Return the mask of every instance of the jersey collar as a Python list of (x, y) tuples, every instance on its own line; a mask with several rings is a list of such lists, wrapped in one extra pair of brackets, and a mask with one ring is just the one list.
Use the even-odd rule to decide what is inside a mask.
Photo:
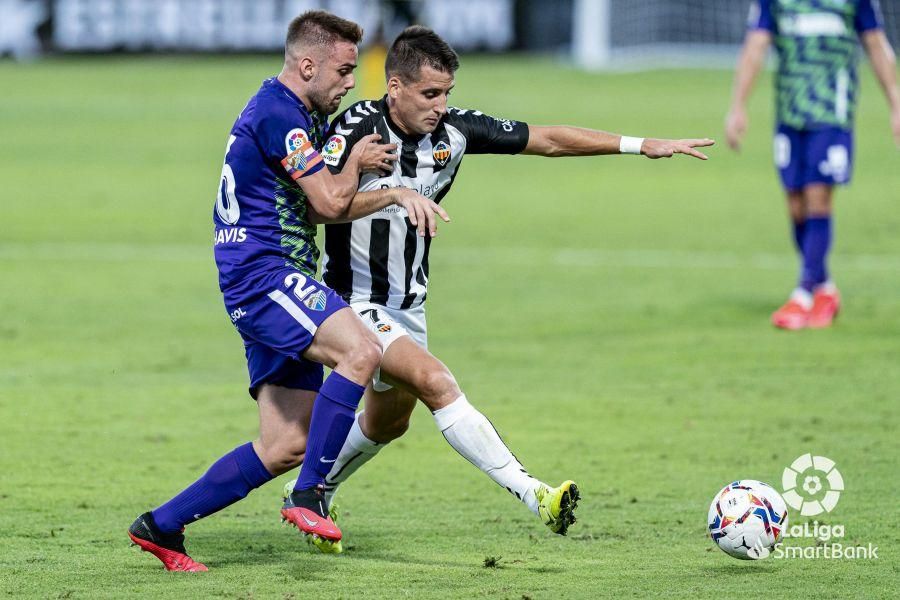
[(301, 107), (305, 112), (310, 113), (310, 110), (300, 98), (275, 76), (268, 80), (276, 87), (280, 89), (287, 96)]
[(386, 93), (379, 103), (379, 108), (383, 113), (388, 127), (401, 141), (418, 145), (423, 139), (431, 135), (432, 134), (423, 134), (419, 135), (406, 133), (391, 119)]

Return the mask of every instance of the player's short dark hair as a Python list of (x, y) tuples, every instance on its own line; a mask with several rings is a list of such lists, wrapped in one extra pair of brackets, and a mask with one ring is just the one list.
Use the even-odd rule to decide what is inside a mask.
[(303, 13), (291, 21), (288, 28), (285, 45), (287, 50), (296, 45), (313, 46), (329, 46), (338, 41), (346, 41), (358, 45), (363, 38), (363, 29), (357, 24), (322, 10), (312, 10)]
[(388, 52), (385, 65), (385, 71), (388, 78), (396, 76), (406, 83), (417, 79), (421, 68), (426, 65), (452, 75), (459, 67), (459, 60), (458, 56), (451, 46), (432, 30), (426, 27), (417, 25), (408, 27), (396, 38)]

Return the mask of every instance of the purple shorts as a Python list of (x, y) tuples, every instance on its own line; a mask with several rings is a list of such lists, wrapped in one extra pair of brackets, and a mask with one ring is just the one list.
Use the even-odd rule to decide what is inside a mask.
[(774, 139), (774, 158), (784, 187), (791, 191), (798, 191), (807, 185), (814, 183), (833, 185), (850, 183), (852, 171), (853, 149), (853, 137), (852, 132), (838, 128), (828, 128), (817, 130), (798, 130), (782, 124), (777, 127)]
[(250, 381), (249, 392), (255, 399), (260, 386), (265, 383), (291, 388), (319, 392), (323, 378), (323, 365), (305, 359), (301, 356), (312, 342), (318, 327), (337, 311), (348, 306), (340, 296), (320, 282), (291, 269), (284, 269), (264, 278), (261, 284), (264, 294), (256, 300), (244, 305), (227, 307), (229, 315), (244, 341)]

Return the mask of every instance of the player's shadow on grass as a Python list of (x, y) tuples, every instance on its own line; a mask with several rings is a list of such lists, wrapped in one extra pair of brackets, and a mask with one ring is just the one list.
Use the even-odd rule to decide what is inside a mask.
[(470, 569), (473, 565), (472, 563), (442, 559), (431, 560), (413, 556), (409, 554), (399, 554), (379, 551), (370, 547), (362, 548), (356, 546), (348, 554), (355, 560), (378, 561), (395, 563), (407, 565), (417, 565), (425, 567), (456, 567), (466, 569)]
[[(209, 534), (198, 532), (191, 537), (189, 550), (196, 559), (212, 568), (236, 565), (269, 565), (279, 563), (293, 563), (320, 560), (324, 556), (292, 528), (285, 527), (276, 529), (256, 532), (248, 535), (247, 531), (236, 531), (224, 530)], [(410, 555), (379, 551), (374, 543), (363, 542), (362, 547), (351, 541), (345, 547), (344, 557), (348, 557), (356, 561), (378, 561), (427, 567), (456, 567), (468, 569), (472, 567), (471, 563), (449, 561), (445, 559), (428, 560)]]
[(765, 320), (781, 302), (780, 297), (770, 294), (745, 295), (728, 292), (723, 292), (716, 295), (709, 295), (698, 301), (687, 305), (684, 309), (685, 314), (703, 314), (706, 321), (712, 320), (713, 324), (734, 325), (736, 317), (746, 322), (757, 322), (762, 316)]
[(298, 554), (308, 554), (312, 557), (320, 553), (309, 545), (293, 528), (286, 527), (256, 532), (249, 534), (245, 531), (234, 531), (224, 530), (213, 533), (196, 533), (189, 540), (189, 552), (198, 560), (211, 568), (235, 565), (273, 564), (281, 562), (295, 562)]
[(452, 567), (469, 571), (474, 567), (487, 569), (510, 570), (522, 570), (542, 574), (555, 574), (567, 572), (563, 567), (545, 565), (538, 561), (527, 561), (520, 558), (508, 559), (499, 558), (490, 568), (484, 561), (468, 562), (447, 560), (446, 558), (430, 560), (404, 554), (400, 555), (389, 552), (381, 552), (377, 550), (363, 550), (356, 548), (349, 555), (355, 560), (381, 561), (409, 565), (416, 565), (424, 567), (434, 567), (443, 568)]
[[(292, 528), (286, 527), (250, 533), (225, 529), (213, 533), (199, 532), (191, 536), (189, 550), (196, 559), (213, 569), (229, 566), (252, 565), (293, 564), (319, 560), (325, 557)], [(411, 554), (402, 554), (378, 549), (377, 540), (349, 540), (345, 547), (344, 557), (357, 561), (374, 561), (426, 567), (470, 569), (485, 566), (481, 564), (443, 558), (428, 559)], [(519, 569), (539, 573), (563, 573), (562, 568), (519, 560), (499, 560), (496, 568), (503, 570)]]
[(742, 561), (728, 564), (704, 565), (699, 569), (706, 574), (718, 577), (766, 577), (770, 576), (776, 568), (775, 564), (770, 562), (750, 561)]

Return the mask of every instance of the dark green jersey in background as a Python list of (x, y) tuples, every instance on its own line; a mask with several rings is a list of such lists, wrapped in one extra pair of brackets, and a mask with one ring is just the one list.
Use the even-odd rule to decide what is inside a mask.
[(758, 0), (751, 9), (750, 28), (771, 31), (779, 60), (775, 81), (777, 118), (780, 124), (803, 130), (810, 130), (833, 127), (851, 130), (858, 93), (859, 34), (880, 27), (882, 22), (878, 0)]

